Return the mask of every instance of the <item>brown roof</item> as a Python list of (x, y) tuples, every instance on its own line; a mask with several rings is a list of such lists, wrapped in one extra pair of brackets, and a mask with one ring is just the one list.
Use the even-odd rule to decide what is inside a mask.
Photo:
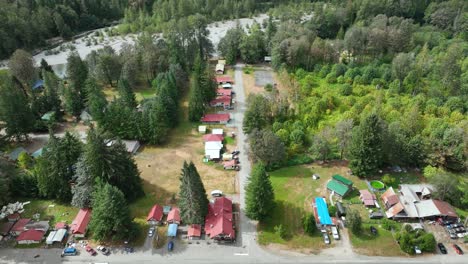
[(24, 227), (32, 220), (30, 219), (20, 219), (13, 225), (15, 226), (13, 226), (11, 231), (14, 232), (20, 232), (24, 231)]
[(381, 198), (386, 205), (388, 206), (392, 206), (399, 202), (399, 198), (398, 197), (395, 193), (392, 187), (391, 187), (385, 191), (381, 196)]
[(433, 202), (439, 211), (442, 216), (447, 216), (455, 218), (459, 217), (458, 216), (454, 209), (453, 209), (451, 205), (446, 202), (438, 200), (433, 200)]
[(404, 210), (404, 206), (399, 202), (396, 204), (388, 210), (387, 210), (386, 214), (388, 218), (394, 217), (394, 216), (398, 214), (402, 211)]
[(5, 222), (7, 223), (3, 223), (0, 227), (0, 234), (3, 235), (7, 235), (10, 231), (12, 228), (14, 224), (13, 222)]

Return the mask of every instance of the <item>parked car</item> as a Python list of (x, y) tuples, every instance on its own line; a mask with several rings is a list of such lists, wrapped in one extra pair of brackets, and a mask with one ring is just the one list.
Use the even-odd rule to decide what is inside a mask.
[(96, 256), (97, 254), (97, 253), (92, 247), (88, 245), (88, 246), (85, 247), (86, 251), (92, 256)]
[(155, 232), (155, 227), (150, 227), (148, 231), (148, 235), (149, 237), (153, 237), (153, 236)]
[(100, 244), (97, 248), (98, 252), (99, 251), (104, 255), (108, 256), (110, 254), (110, 250), (105, 247), (101, 245)]
[(172, 241), (171, 240), (168, 244), (168, 251), (172, 251), (174, 247), (174, 242)]
[(418, 247), (420, 246), (415, 246), (414, 248), (415, 254), (420, 255), (418, 254), (422, 254), (422, 252), (420, 248)]
[(456, 244), (452, 244), (452, 245), (454, 249), (457, 254), (462, 255), (464, 254), (461, 248)]
[(447, 252), (446, 247), (442, 244), (444, 243), (438, 243), (437, 245), (439, 249), (442, 254), (447, 254)]
[(68, 247), (64, 249), (62, 253), (62, 256), (73, 256), (77, 255), (78, 251), (77, 252), (76, 248), (72, 247)]
[(370, 231), (375, 237), (378, 233), (378, 231), (374, 226), (370, 226)]
[(340, 234), (339, 236), (338, 230), (336, 226), (332, 226), (331, 229), (333, 237), (335, 240), (339, 240), (340, 238)]
[(220, 190), (214, 190), (211, 192), (211, 196), (214, 197), (221, 197), (223, 196), (223, 192)]
[(330, 239), (327, 233), (324, 233), (323, 235), (325, 245), (326, 244), (330, 244)]
[(235, 155), (237, 155), (241, 152), (237, 150), (234, 151), (230, 154)]

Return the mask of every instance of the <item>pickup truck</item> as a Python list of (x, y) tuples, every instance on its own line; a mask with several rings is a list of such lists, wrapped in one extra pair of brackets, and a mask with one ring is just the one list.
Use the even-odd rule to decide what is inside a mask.
[(335, 240), (339, 240), (340, 238), (337, 227), (336, 226), (332, 226), (331, 229), (333, 237)]

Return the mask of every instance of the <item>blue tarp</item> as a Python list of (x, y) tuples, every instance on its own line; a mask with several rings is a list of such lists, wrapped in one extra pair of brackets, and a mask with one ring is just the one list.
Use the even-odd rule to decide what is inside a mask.
[(33, 158), (37, 158), (41, 156), (42, 156), (43, 150), (43, 148), (41, 148), (37, 150), (31, 155)]
[(44, 81), (42, 80), (37, 80), (32, 87), (33, 91), (34, 90), (38, 89), (44, 86)]
[(177, 231), (178, 225), (176, 224), (169, 224), (168, 231), (168, 237), (175, 237), (177, 235)]
[(316, 197), (315, 200), (317, 211), (318, 217), (319, 215), (320, 224), (325, 225), (332, 225), (332, 221), (330, 216), (329, 213), (325, 199), (321, 197)]

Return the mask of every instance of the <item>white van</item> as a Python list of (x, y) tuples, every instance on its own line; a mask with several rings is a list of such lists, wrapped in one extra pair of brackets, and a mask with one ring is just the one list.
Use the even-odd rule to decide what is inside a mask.
[(337, 227), (336, 226), (332, 226), (331, 229), (333, 237), (335, 240), (339, 240), (340, 238)]

